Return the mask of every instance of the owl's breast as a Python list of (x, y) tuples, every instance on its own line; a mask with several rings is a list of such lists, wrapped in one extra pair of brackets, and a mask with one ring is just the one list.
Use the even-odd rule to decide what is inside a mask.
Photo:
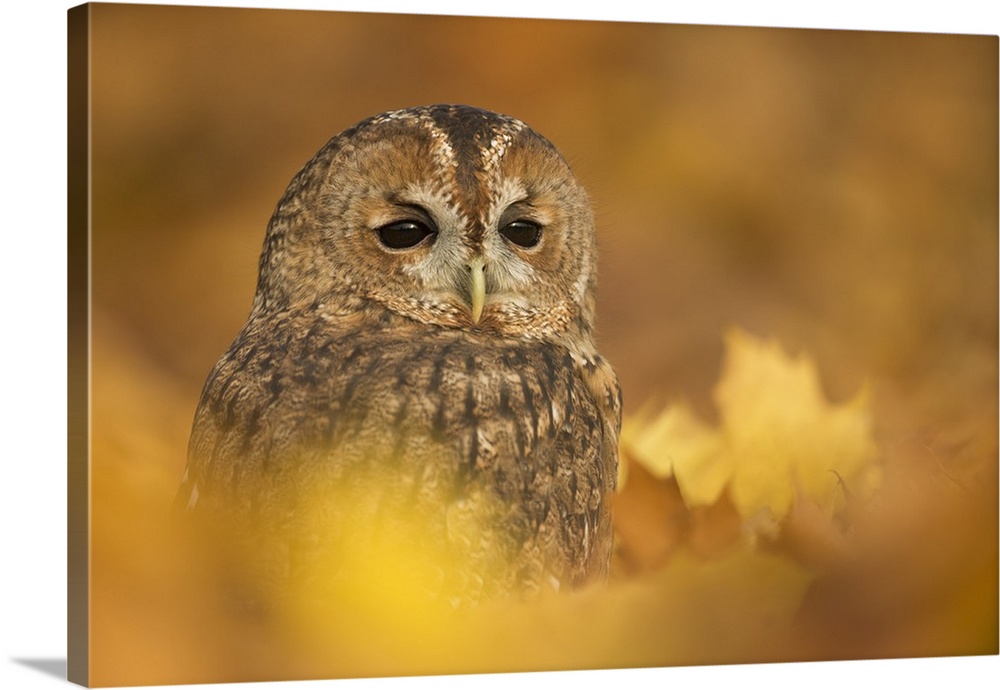
[(310, 442), (332, 451), (328, 461), (346, 467), (356, 463), (385, 462), (397, 472), (419, 472), (424, 479), (452, 483), (458, 492), (468, 482), (488, 483), (497, 494), (516, 501), (531, 494), (545, 495), (564, 475), (603, 481), (607, 468), (597, 452), (602, 446), (603, 427), (599, 411), (567, 351), (549, 344), (476, 339), (459, 332), (432, 332), (420, 337), (397, 340), (356, 338), (344, 351), (314, 365), (313, 393), (300, 401), (300, 427), (310, 427)]
[(205, 482), (232, 487), (250, 502), (316, 484), (377, 486), (378, 502), (411, 505), (417, 514), (445, 532), (473, 497), (489, 506), (490, 539), (516, 566), (521, 578), (538, 579), (555, 570), (557, 577), (581, 582), (605, 566), (610, 545), (609, 498), (614, 486), (617, 457), (605, 437), (607, 426), (569, 351), (553, 344), (482, 337), (440, 328), (396, 338), (376, 330), (338, 334), (312, 327), (296, 338), (264, 337), (249, 330), (222, 359), (206, 386), (191, 443), (192, 463), (200, 456)]

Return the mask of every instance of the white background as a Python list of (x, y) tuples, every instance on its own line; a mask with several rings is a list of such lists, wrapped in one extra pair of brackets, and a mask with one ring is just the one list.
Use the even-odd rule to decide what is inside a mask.
[[(66, 107), (66, 12), (73, 4), (54, 0), (22, 0), (5, 4), (2, 24), (2, 148), (0, 154), (2, 214), (0, 267), (2, 394), (2, 430), (7, 441), (0, 447), (2, 531), (2, 580), (0, 591), (0, 688), (61, 688), (67, 682), (56, 676), (66, 659)], [(998, 12), (996, 0), (951, 0), (929, 7), (921, 3), (883, 0), (838, 0), (818, 9), (815, 2), (715, 0), (661, 8), (645, 0), (559, 3), (552, 0), (374, 1), (163, 2), (159, 4), (180, 4), (412, 12), (643, 21), (709, 24), (898, 30), (903, 31), (998, 34)], [(649, 687), (730, 685), (736, 690), (752, 687), (848, 688), (852, 687), (998, 687), (998, 657), (647, 670), (498, 676), (438, 678), (217, 685), (221, 688), (457, 688), (461, 687), (506, 688), (512, 684), (540, 687), (567, 684)]]

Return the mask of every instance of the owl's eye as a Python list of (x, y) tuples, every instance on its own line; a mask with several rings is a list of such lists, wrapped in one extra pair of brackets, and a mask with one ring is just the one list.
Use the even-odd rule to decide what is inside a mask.
[(531, 221), (521, 220), (516, 220), (506, 225), (500, 229), (500, 233), (509, 241), (523, 248), (529, 248), (537, 245), (541, 236), (541, 226)]
[(392, 249), (405, 249), (414, 247), (419, 244), (427, 237), (435, 233), (422, 222), (410, 220), (391, 223), (382, 227), (377, 230), (380, 242), (385, 246)]

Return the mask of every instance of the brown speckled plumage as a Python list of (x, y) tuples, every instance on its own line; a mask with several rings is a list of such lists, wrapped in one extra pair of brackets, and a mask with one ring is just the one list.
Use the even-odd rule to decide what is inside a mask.
[[(248, 322), (208, 377), (196, 416), (179, 501), (196, 512), (222, 508), (240, 524), (264, 525), (283, 545), (269, 556), (275, 573), (309, 567), (311, 556), (355, 519), (333, 505), (324, 507), (321, 534), (311, 534), (317, 517), (298, 514), (298, 498), (323, 487), (362, 487), (370, 497), (366, 525), (391, 508), (418, 520), (435, 549), (453, 550), (472, 572), (446, 574), (441, 586), (447, 595), (475, 599), (512, 592), (576, 586), (605, 576), (611, 551), (610, 498), (616, 482), (620, 394), (612, 368), (597, 354), (593, 340), (595, 245), (593, 221), (587, 197), (552, 144), (517, 120), (466, 106), (433, 106), (381, 114), (332, 138), (293, 180), (269, 224), (261, 259), (257, 292)], [(410, 221), (429, 232), (412, 246), (392, 248), (381, 239), (379, 228)], [(481, 259), (485, 301), (478, 321), (471, 312), (470, 264)], [(501, 232), (522, 221), (541, 230), (537, 244), (511, 241)], [(475, 533), (460, 527), (465, 510), (476, 513)]]

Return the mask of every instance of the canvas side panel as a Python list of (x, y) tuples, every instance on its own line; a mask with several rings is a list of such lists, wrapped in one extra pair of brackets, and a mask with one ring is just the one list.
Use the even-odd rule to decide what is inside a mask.
[(68, 335), (68, 608), (67, 673), (69, 681), (85, 686), (89, 685), (89, 559), (90, 469), (89, 408), (89, 335), (90, 313), (89, 288), (89, 228), (90, 206), (89, 87), (90, 5), (82, 5), (68, 10)]

